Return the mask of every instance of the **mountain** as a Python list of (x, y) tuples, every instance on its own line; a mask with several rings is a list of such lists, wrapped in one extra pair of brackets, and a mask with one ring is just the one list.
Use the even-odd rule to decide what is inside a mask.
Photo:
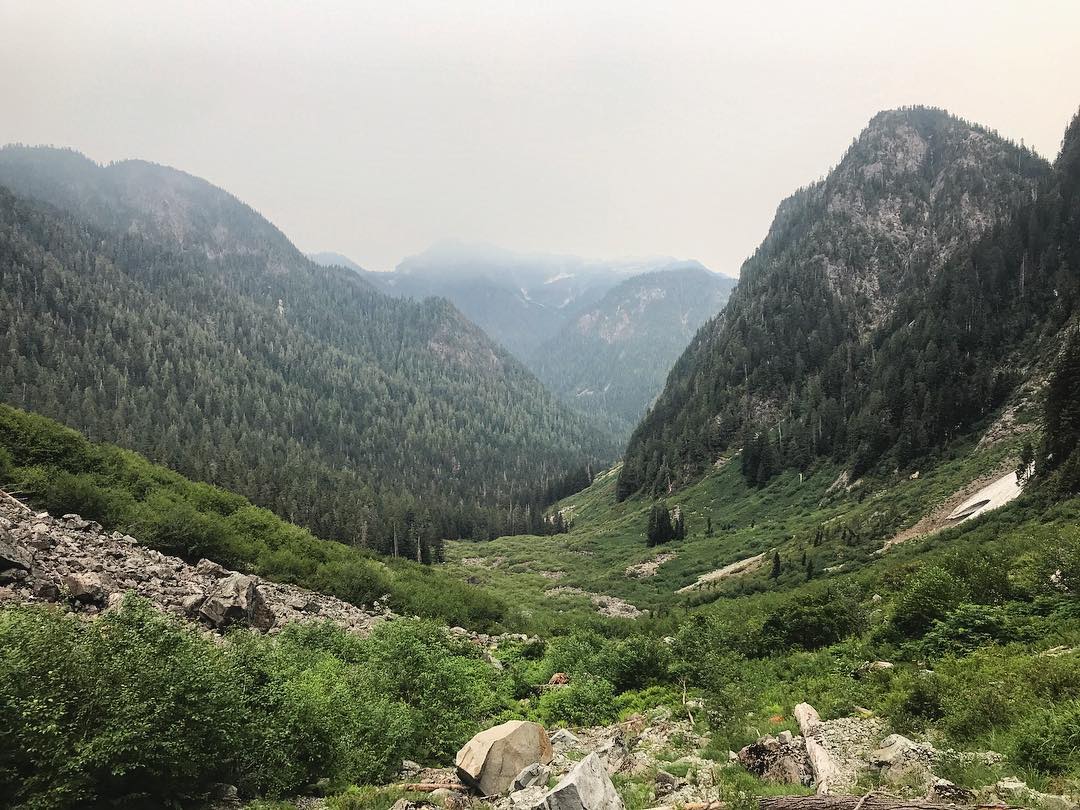
[(392, 273), (366, 273), (363, 277), (385, 293), (413, 298), (444, 297), (522, 361), (567, 403), (605, 426), (622, 439), (660, 390), (666, 372), (702, 322), (720, 309), (733, 282), (710, 272), (699, 263), (663, 257), (637, 260), (594, 261), (571, 256), (517, 253), (499, 247), (444, 241), (417, 255), (404, 259)]
[(327, 251), (312, 253), (307, 254), (307, 258), (316, 264), (325, 267), (340, 266), (361, 274), (368, 272), (358, 264), (345, 255), (339, 253)]
[(0, 150), (0, 198), (0, 350), (6, 359), (0, 374), (0, 400), (59, 419), (97, 439), (115, 442), (198, 479), (227, 487), (324, 536), (388, 551), (409, 537), (485, 536), (538, 522), (540, 493), (591, 462), (614, 455), (612, 441), (560, 403), (520, 364), (445, 300), (407, 301), (384, 296), (351, 270), (319, 267), (301, 254), (278, 229), (226, 192), (183, 172), (133, 160), (102, 167), (71, 151), (11, 147)]
[(424, 252), (405, 258), (391, 273), (368, 273), (364, 277), (381, 290), (389, 294), (420, 299), (431, 296), (444, 296), (493, 338), (520, 358), (527, 359), (545, 341), (557, 335), (564, 325), (586, 308), (596, 303), (618, 283), (634, 275), (681, 264), (670, 258), (634, 260), (597, 261), (571, 256), (517, 253), (500, 247), (447, 240), (436, 244)]
[(676, 268), (648, 272), (624, 280), (608, 291), (600, 301), (574, 317), (555, 335), (534, 351), (529, 364), (551, 390), (598, 420), (604, 420), (617, 435), (627, 435), (662, 388), (668, 371), (700, 326), (722, 308), (736, 282), (692, 262)]
[(662, 493), (691, 481), (723, 455), (741, 446), (743, 473), (760, 484), (784, 467), (804, 468), (817, 457), (847, 462), (852, 480), (873, 464), (891, 463), (903, 469), (990, 416), (1029, 374), (1041, 339), (1053, 338), (1074, 309), (1076, 279), (1054, 227), (1069, 234), (1058, 208), (1069, 169), (1059, 165), (1054, 172), (1043, 159), (987, 130), (934, 109), (914, 108), (878, 113), (825, 179), (799, 191), (781, 204), (766, 239), (744, 266), (726, 309), (704, 327), (677, 362), (656, 405), (633, 433), (620, 475), (619, 498), (640, 490)]

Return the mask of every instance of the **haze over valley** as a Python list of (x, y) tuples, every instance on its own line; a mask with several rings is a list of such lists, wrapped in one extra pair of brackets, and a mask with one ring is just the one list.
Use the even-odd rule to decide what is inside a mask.
[(1071, 3), (907, 5), (902, 13), (861, 4), (768, 4), (742, 9), (703, 4), (189, 4), (184, 8), (108, 2), (3, 5), (0, 160), (0, 808), (152, 807), (272, 810), (1080, 810), (1080, 87), (1079, 13)]

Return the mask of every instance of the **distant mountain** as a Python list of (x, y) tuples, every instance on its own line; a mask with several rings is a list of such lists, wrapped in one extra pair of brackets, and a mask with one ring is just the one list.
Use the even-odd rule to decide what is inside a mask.
[(670, 368), (702, 324), (721, 310), (737, 280), (710, 272), (695, 262), (680, 267), (644, 273), (620, 282), (597, 303), (581, 312), (535, 351), (528, 362), (548, 387), (583, 411), (606, 423), (617, 435), (627, 435), (644, 414), (649, 404), (660, 393)]
[(316, 264), (326, 267), (337, 266), (344, 267), (358, 273), (365, 273), (366, 271), (359, 265), (346, 256), (337, 252), (322, 251), (324, 252), (310, 253), (306, 256)]
[[(633, 260), (598, 261), (569, 256), (516, 253), (499, 247), (446, 241), (401, 262), (393, 273), (366, 273), (363, 277), (385, 293), (421, 300), (432, 295), (444, 297), (536, 372), (563, 400), (602, 423), (623, 438), (658, 391), (669, 368), (698, 326), (722, 306), (726, 293), (717, 297), (717, 290), (731, 288), (726, 278), (711, 273), (697, 262), (662, 257)], [(623, 323), (616, 329), (613, 318)]]
[(554, 336), (577, 314), (597, 302), (619, 282), (634, 275), (678, 264), (671, 258), (635, 260), (598, 261), (569, 256), (518, 253), (490, 245), (474, 245), (444, 240), (420, 254), (406, 258), (391, 273), (368, 273), (364, 277), (388, 294), (420, 299), (431, 296), (445, 297), (496, 340), (520, 358), (529, 358), (540, 344)]
[[(611, 440), (556, 400), (524, 367), (443, 299), (415, 303), (382, 295), (352, 270), (319, 267), (301, 254), (278, 229), (226, 192), (183, 172), (135, 160), (100, 166), (72, 151), (11, 147), (0, 150), (0, 188), (0, 352), (0, 400), (60, 419), (91, 436), (135, 449), (188, 475), (233, 489), (320, 534), (385, 551), (403, 537), (483, 536), (538, 527), (538, 494), (587, 464), (615, 455)], [(198, 543), (198, 525), (182, 528)]]
[(1076, 274), (1068, 246), (1051, 238), (1052, 228), (1070, 231), (1058, 206), (1069, 174), (994, 133), (932, 108), (887, 111), (875, 116), (829, 176), (784, 200), (763, 243), (745, 265), (727, 307), (701, 330), (675, 366), (658, 401), (633, 434), (620, 475), (619, 497), (638, 491), (665, 492), (692, 480), (724, 453), (741, 446), (744, 474), (760, 484), (784, 466), (802, 468), (823, 455), (850, 465), (852, 477), (887, 460), (902, 469), (967, 430), (1001, 406), (1029, 370), (1040, 338), (1053, 337), (1076, 304)]

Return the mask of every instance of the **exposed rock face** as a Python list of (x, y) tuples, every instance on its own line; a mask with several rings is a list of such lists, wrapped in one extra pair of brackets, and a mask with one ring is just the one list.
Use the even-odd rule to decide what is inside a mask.
[(558, 783), (543, 799), (539, 806), (543, 810), (624, 810), (624, 805), (613, 784), (602, 761), (596, 753), (592, 753), (587, 756), (565, 776)]
[(481, 795), (494, 796), (504, 793), (527, 766), (535, 764), (546, 765), (552, 761), (553, 751), (546, 731), (539, 724), (514, 720), (488, 729), (476, 735), (459, 750), (454, 761), (462, 781), (476, 789)]
[(884, 723), (879, 718), (839, 718), (823, 722), (814, 708), (803, 702), (795, 707), (794, 714), (799, 724), (812, 770), (817, 793), (822, 795), (850, 793), (854, 788), (861, 773), (867, 769), (870, 752), (876, 748), (884, 729)]
[(626, 601), (606, 594), (588, 592), (573, 586), (558, 586), (546, 590), (545, 594), (550, 596), (567, 595), (583, 596), (589, 598), (597, 611), (602, 615), (614, 618), (624, 618), (633, 619), (642, 616), (644, 612)]

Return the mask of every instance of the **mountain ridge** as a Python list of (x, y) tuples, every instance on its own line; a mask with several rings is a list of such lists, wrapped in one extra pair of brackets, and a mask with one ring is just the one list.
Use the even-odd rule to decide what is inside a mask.
[[(445, 300), (403, 301), (384, 296), (351, 270), (318, 267), (305, 258), (276, 228), (219, 188), (160, 167), (130, 175), (118, 186), (112, 173), (89, 162), (50, 150), (35, 152), (0, 150), (0, 182), (52, 197), (42, 202), (0, 193), (0, 247), (4, 254), (4, 321), (20, 327), (3, 335), (6, 355), (19, 359), (0, 372), (0, 390), (7, 402), (65, 420), (80, 429), (132, 448), (191, 476), (229, 487), (320, 534), (390, 552), (403, 532), (419, 533), (433, 549), (442, 536), (503, 532), (506, 525), (538, 525), (542, 491), (578, 469), (615, 453), (611, 440), (555, 400), (528, 371)], [(185, 217), (206, 194), (225, 207), (220, 228), (213, 208)], [(81, 218), (87, 199), (103, 199), (94, 224)], [(196, 197), (179, 205), (175, 198), (192, 187)], [(250, 233), (243, 224), (254, 216), (258, 227)], [(78, 176), (62, 183), (72, 164)]]
[[(1028, 298), (1016, 298), (1019, 266), (1010, 267), (989, 237), (1008, 225), (1047, 181), (1051, 166), (1034, 154), (981, 128), (932, 108), (906, 108), (877, 114), (825, 179), (799, 190), (782, 202), (762, 244), (743, 266), (740, 280), (723, 312), (705, 326), (673, 367), (664, 393), (634, 432), (620, 478), (619, 497), (644, 489), (660, 493), (690, 482), (728, 447), (751, 444), (746, 473), (765, 481), (785, 463), (799, 467), (818, 455), (853, 461), (854, 475), (904, 441), (898, 460), (901, 466), (955, 434), (954, 422), (969, 423), (1000, 404), (1017, 383), (1013, 367), (985, 363), (994, 346), (1013, 346), (1056, 305), (1048, 300), (1051, 271), (1028, 277)], [(954, 344), (963, 363), (950, 369), (940, 364), (940, 348)], [(994, 317), (999, 309), (1010, 309), (1009, 318)]]

